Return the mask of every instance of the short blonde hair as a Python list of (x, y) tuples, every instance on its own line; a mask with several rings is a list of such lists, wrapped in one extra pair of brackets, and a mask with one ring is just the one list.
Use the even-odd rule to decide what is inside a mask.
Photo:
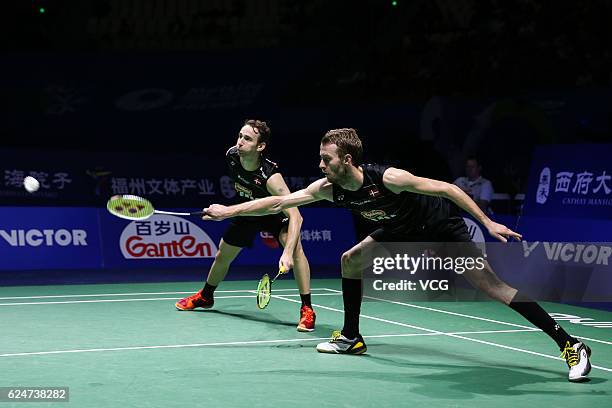
[(326, 132), (321, 141), (321, 145), (332, 144), (336, 144), (339, 155), (343, 155), (350, 154), (352, 158), (352, 164), (357, 167), (361, 164), (363, 152), (362, 142), (358, 136), (356, 130), (352, 128), (342, 128), (340, 129), (333, 129)]

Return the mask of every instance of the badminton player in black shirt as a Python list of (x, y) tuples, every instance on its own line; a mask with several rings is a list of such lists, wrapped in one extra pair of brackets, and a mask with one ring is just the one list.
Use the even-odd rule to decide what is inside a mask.
[[(229, 217), (273, 214), (287, 209), (321, 200), (328, 200), (339, 206), (348, 208), (374, 226), (374, 232), (343, 254), (341, 259), (344, 312), (344, 325), (342, 330), (334, 333), (331, 340), (317, 345), (318, 352), (345, 354), (363, 354), (366, 350), (366, 344), (359, 331), (359, 318), (362, 294), (362, 275), (363, 261), (359, 256), (381, 242), (471, 242), (467, 228), (455, 205), (468, 212), (486, 228), (490, 235), (503, 242), (509, 239), (522, 239), (521, 235), (492, 220), (482, 212), (476, 203), (457, 186), (441, 181), (416, 176), (402, 169), (381, 165), (362, 163), (362, 143), (353, 128), (329, 130), (322, 139), (320, 147), (320, 168), (326, 176), (304, 189), (284, 196), (266, 198), (228, 207), (216, 204), (205, 209), (204, 219), (220, 220)], [(534, 301), (499, 279), (486, 261), (485, 267), (463, 273), (470, 283), (491, 297), (509, 306), (551, 337), (562, 351), (568, 365), (570, 381), (584, 381), (591, 368), (589, 357), (591, 352), (588, 346), (568, 334)]]
[[(195, 294), (180, 300), (176, 304), (177, 310), (192, 310), (198, 307), (207, 309), (212, 307), (214, 302), (214, 291), (227, 274), (230, 265), (244, 247), (250, 247), (258, 232), (265, 231), (271, 233), (285, 247), (278, 263), (287, 271), (293, 268), (301, 298), (300, 319), (297, 327), (298, 331), (310, 332), (314, 330), (316, 317), (311, 305), (310, 282), (310, 268), (300, 242), (300, 234), (302, 218), (297, 208), (288, 208), (280, 213), (259, 217), (240, 217), (233, 219), (223, 236), (203, 289)], [(267, 158), (264, 153), (270, 137), (270, 129), (265, 122), (258, 120), (247, 120), (239, 133), (236, 144), (229, 149), (226, 154), (227, 166), (240, 202), (245, 202), (273, 195), (286, 195), (290, 192), (276, 164)]]

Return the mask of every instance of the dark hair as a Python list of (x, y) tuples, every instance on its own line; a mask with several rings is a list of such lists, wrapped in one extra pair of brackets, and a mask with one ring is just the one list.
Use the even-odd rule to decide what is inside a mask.
[(268, 143), (271, 135), (271, 131), (266, 122), (264, 121), (249, 119), (244, 122), (244, 125), (248, 125), (257, 130), (258, 136), (258, 143)]
[(479, 159), (476, 155), (468, 155), (466, 159), (466, 164), (468, 160), (469, 161), (475, 161), (477, 165), (481, 166), (481, 163)]
[(338, 147), (338, 154), (343, 155), (350, 154), (352, 158), (352, 164), (358, 167), (361, 163), (363, 152), (362, 142), (359, 138), (355, 129), (349, 128), (342, 128), (340, 129), (333, 129), (328, 131), (321, 140), (321, 145), (334, 144)]

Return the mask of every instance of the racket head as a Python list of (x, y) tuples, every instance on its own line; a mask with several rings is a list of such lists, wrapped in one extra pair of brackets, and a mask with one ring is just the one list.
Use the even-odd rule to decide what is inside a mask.
[(264, 309), (269, 304), (271, 297), (271, 280), (269, 274), (265, 274), (260, 280), (257, 287), (257, 307), (260, 309)]
[(151, 202), (148, 200), (138, 196), (130, 195), (116, 195), (111, 197), (107, 203), (107, 210), (112, 214), (118, 217), (129, 220), (143, 220), (148, 218), (154, 214), (155, 210)]

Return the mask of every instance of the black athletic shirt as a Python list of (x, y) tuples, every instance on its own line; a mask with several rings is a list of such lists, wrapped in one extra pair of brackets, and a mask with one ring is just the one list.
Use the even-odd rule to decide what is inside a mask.
[(394, 193), (383, 185), (383, 174), (391, 166), (374, 164), (362, 164), (364, 178), (362, 187), (355, 191), (346, 190), (337, 185), (333, 185), (333, 202), (338, 206), (348, 208), (361, 217), (371, 226), (382, 227), (386, 229), (408, 231), (423, 229), (437, 222), (448, 218), (451, 210), (449, 202), (441, 197), (430, 196), (408, 192)]
[(267, 197), (271, 195), (268, 191), (266, 187), (267, 180), (274, 174), (279, 172), (278, 165), (262, 156), (261, 160), (261, 164), (259, 168), (253, 171), (247, 171), (241, 165), (237, 147), (233, 146), (226, 152), (226, 159), (229, 170), (229, 174), (234, 183), (234, 187), (237, 193), (236, 202), (244, 202), (259, 198)]

